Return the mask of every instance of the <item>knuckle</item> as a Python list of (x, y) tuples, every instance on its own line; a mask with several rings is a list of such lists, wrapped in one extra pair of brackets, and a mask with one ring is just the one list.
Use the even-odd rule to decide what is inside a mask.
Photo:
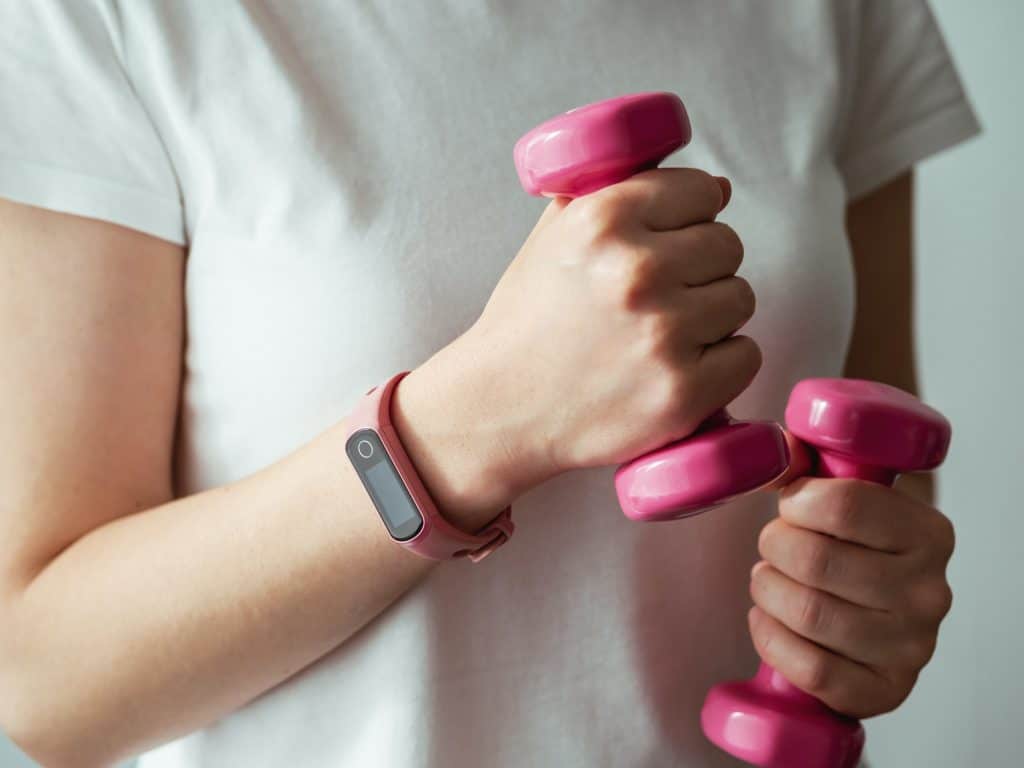
[(594, 195), (594, 204), (599, 211), (603, 213), (603, 218), (616, 221), (623, 215), (625, 210), (635, 204), (642, 195), (642, 191), (649, 191), (649, 185), (630, 185), (614, 184), (599, 191)]
[(733, 298), (736, 303), (737, 314), (745, 320), (749, 320), (754, 315), (756, 308), (756, 296), (752, 287), (746, 279), (739, 277), (732, 277), (733, 294)]
[(747, 336), (736, 336), (731, 339), (734, 350), (738, 372), (745, 377), (753, 378), (761, 368), (763, 361), (763, 356), (759, 345), (751, 338)]
[(904, 651), (902, 655), (907, 668), (914, 671), (920, 670), (929, 662), (934, 653), (936, 645), (933, 638), (921, 636), (917, 636), (908, 640), (905, 644)]
[[(644, 343), (651, 348), (650, 357), (663, 359), (655, 361), (655, 374), (649, 378), (645, 388), (643, 400), (645, 412), (652, 420), (667, 426), (671, 423), (675, 427), (680, 419), (680, 414), (686, 410), (685, 405), (690, 399), (689, 386), (685, 376), (679, 371), (678, 367), (664, 360), (670, 353), (663, 350), (667, 343), (665, 331), (652, 330), (647, 332), (648, 339)], [(659, 324), (651, 321), (649, 327), (656, 329)]]
[(765, 631), (760, 627), (754, 627), (751, 632), (751, 636), (755, 649), (760, 657), (764, 659), (769, 659), (772, 657), (773, 645), (773, 637), (772, 633)]
[(811, 585), (816, 586), (830, 582), (836, 575), (837, 568), (835, 554), (828, 540), (821, 536), (815, 536), (810, 542), (806, 544), (803, 556), (799, 561), (802, 580)]
[(907, 673), (897, 674), (882, 693), (877, 703), (872, 707), (864, 712), (863, 717), (884, 714), (895, 710), (906, 701), (917, 682), (919, 670), (911, 670)]
[(572, 201), (567, 212), (570, 216), (573, 227), (579, 231), (586, 240), (592, 244), (604, 243), (612, 236), (619, 222), (621, 214), (621, 192), (610, 190), (604, 190), (599, 194), (589, 195)]
[(813, 636), (820, 636), (828, 633), (833, 623), (834, 613), (829, 607), (826, 600), (814, 590), (808, 590), (806, 595), (802, 598), (797, 618), (797, 629), (801, 634)]
[(857, 530), (860, 516), (860, 504), (857, 484), (853, 482), (840, 481), (829, 483), (825, 490), (829, 502), (821, 512), (826, 516), (826, 522), (830, 531), (841, 537), (851, 535)]
[(664, 406), (664, 416), (667, 422), (671, 426), (673, 434), (688, 435), (697, 429), (703, 418), (703, 414), (695, 412), (692, 404), (694, 399), (692, 383), (684, 376), (679, 374), (669, 377), (666, 399)]
[(828, 695), (832, 690), (836, 672), (835, 664), (825, 651), (816, 650), (808, 654), (800, 670), (800, 686), (811, 693), (820, 697)]
[(904, 703), (909, 696), (911, 692), (913, 684), (903, 687), (892, 693), (889, 698), (879, 706), (865, 713), (864, 717), (880, 715), (894, 711)]
[(942, 619), (946, 617), (952, 609), (954, 597), (952, 589), (947, 583), (943, 582), (938, 592), (937, 601), (937, 613), (939, 618)]
[(711, 225), (716, 233), (719, 241), (719, 247), (722, 253), (730, 259), (731, 272), (735, 272), (742, 263), (744, 255), (744, 245), (741, 239), (734, 229), (726, 223), (716, 222)]
[(667, 189), (681, 200), (685, 200), (688, 207), (704, 221), (712, 221), (721, 208), (723, 200), (722, 188), (712, 174), (698, 168), (670, 168), (660, 170), (657, 180), (667, 185)]
[(762, 558), (770, 561), (770, 555), (773, 548), (773, 544), (779, 524), (779, 519), (773, 520), (763, 527), (758, 537), (758, 551)]
[(834, 711), (851, 717), (866, 717), (869, 711), (860, 704), (856, 695), (842, 686), (837, 686), (820, 692), (816, 695), (824, 704)]
[(937, 536), (940, 548), (940, 554), (946, 562), (951, 558), (955, 550), (956, 540), (955, 528), (951, 520), (945, 515), (939, 512), (936, 517), (936, 523), (938, 531)]
[(709, 172), (699, 168), (687, 168), (682, 170), (693, 183), (703, 184), (710, 188), (718, 188), (717, 183)]
[(664, 313), (654, 312), (641, 315), (638, 319), (640, 328), (637, 341), (639, 347), (645, 360), (667, 369), (662, 376), (657, 376), (651, 383), (656, 385), (656, 392), (664, 392), (666, 396), (675, 392), (677, 375), (675, 360), (674, 337), (676, 333), (673, 322)]
[(699, 169), (688, 169), (691, 182), (705, 197), (708, 205), (712, 213), (716, 213), (721, 207), (723, 196), (722, 190), (719, 184), (713, 175), (706, 171)]
[(920, 600), (925, 616), (935, 622), (939, 622), (946, 617), (952, 608), (953, 600), (953, 593), (951, 588), (944, 580), (925, 589)]
[(677, 407), (674, 413), (674, 422), (676, 439), (688, 437), (697, 432), (714, 411), (704, 406), (704, 396), (700, 394), (693, 395), (699, 390), (699, 386), (690, 382), (685, 385), (686, 389), (690, 394), (690, 398), (681, 408)]
[(652, 254), (646, 248), (620, 248), (610, 259), (611, 264), (607, 272), (609, 278), (612, 282), (614, 295), (618, 304), (622, 307), (631, 310), (637, 309), (645, 301), (655, 283), (655, 261)]
[(798, 511), (805, 504), (801, 492), (814, 478), (801, 477), (794, 480), (786, 485), (778, 491), (780, 511)]

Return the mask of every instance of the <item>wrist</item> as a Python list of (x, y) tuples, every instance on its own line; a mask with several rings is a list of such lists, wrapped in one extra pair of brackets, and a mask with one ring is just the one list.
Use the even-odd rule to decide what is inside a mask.
[(524, 451), (516, 447), (498, 410), (493, 407), (487, 397), (488, 383), (469, 366), (459, 365), (457, 352), (450, 347), (443, 350), (403, 379), (396, 388), (392, 402), (391, 419), (403, 446), (440, 513), (454, 526), (472, 533), (483, 527), (518, 496), (540, 481)]

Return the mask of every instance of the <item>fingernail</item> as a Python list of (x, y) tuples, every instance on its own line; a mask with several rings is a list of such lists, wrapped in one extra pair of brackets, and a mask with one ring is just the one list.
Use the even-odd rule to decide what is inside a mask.
[(751, 579), (756, 579), (761, 572), (770, 564), (763, 560), (756, 563), (751, 570)]
[(722, 192), (722, 201), (720, 211), (724, 209), (731, 199), (732, 190), (731, 183), (726, 177), (716, 176), (716, 180), (720, 185)]

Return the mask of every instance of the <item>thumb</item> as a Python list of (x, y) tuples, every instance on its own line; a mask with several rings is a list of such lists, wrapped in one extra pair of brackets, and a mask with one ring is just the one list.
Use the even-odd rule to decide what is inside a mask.
[(786, 430), (782, 430), (790, 456), (790, 464), (781, 476), (766, 487), (767, 490), (779, 490), (795, 480), (813, 473), (816, 459), (812, 449)]

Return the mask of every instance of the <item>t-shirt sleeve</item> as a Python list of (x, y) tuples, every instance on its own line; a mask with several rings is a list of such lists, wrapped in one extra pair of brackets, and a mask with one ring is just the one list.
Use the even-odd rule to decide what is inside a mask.
[(914, 164), (978, 133), (980, 128), (934, 16), (925, 0), (864, 0), (852, 12), (849, 21), (846, 72), (847, 105), (839, 134), (837, 165), (845, 181), (848, 199), (859, 198), (911, 168)]
[(120, 28), (116, 5), (106, 0), (33, 0), (4, 11), (0, 31), (0, 196), (17, 202), (116, 223), (179, 244), (185, 243), (182, 203), (176, 176), (163, 142), (135, 90), (121, 56)]

